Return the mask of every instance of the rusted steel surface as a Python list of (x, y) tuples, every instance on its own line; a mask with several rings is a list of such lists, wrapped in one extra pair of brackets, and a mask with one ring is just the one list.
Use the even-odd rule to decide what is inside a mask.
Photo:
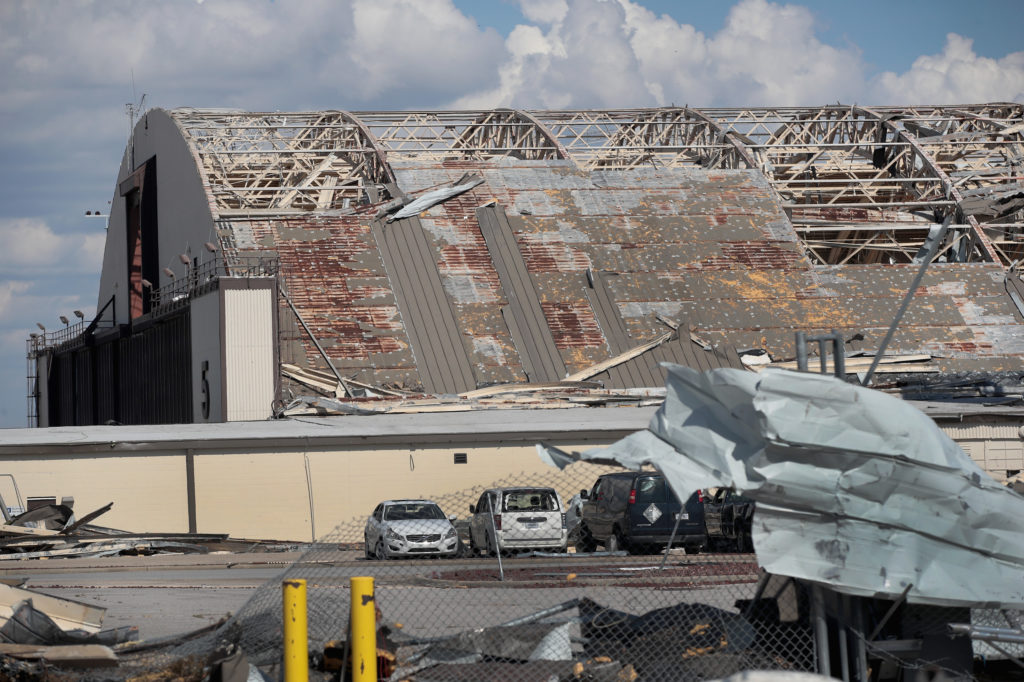
[[(649, 385), (661, 359), (711, 366), (737, 366), (736, 348), (766, 348), (776, 359), (794, 356), (793, 332), (819, 333), (838, 328), (846, 337), (862, 334), (857, 346), (871, 348), (883, 335), (917, 268), (915, 264), (814, 266), (767, 181), (759, 171), (686, 168), (583, 170), (565, 161), (493, 158), (481, 160), (425, 160), (393, 163), (398, 185), (410, 198), (459, 179), (467, 170), (483, 176), (484, 183), (422, 213), (419, 219), (477, 386), (528, 380), (503, 311), (511, 302), (482, 233), (477, 209), (493, 201), (507, 215), (509, 228), (566, 372), (576, 372), (667, 331), (656, 315), (690, 328), (717, 348), (710, 354), (685, 338), (638, 358), (643, 368), (623, 366), (599, 376), (611, 386)], [(340, 372), (363, 382), (422, 390), (424, 384), (410, 342), (410, 334), (370, 228), (376, 205), (340, 215), (315, 215), (221, 221), (222, 242), (230, 242), (238, 254), (276, 252), (287, 291)], [(929, 352), (943, 370), (1019, 368), (1024, 349), (1024, 320), (1004, 288), (1002, 267), (997, 264), (932, 264), (891, 345), (892, 353)], [(323, 366), (313, 345), (294, 325), (282, 324), (283, 341), (300, 357), (284, 360)], [(588, 284), (587, 271), (600, 274), (606, 297), (600, 306)]]

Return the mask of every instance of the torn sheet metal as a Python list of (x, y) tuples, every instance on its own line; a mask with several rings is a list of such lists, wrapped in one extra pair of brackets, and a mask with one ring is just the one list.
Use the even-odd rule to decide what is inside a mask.
[[(715, 369), (703, 373), (669, 364), (666, 400), (647, 427), (607, 448), (583, 453), (583, 459), (637, 468), (650, 463), (665, 474), (675, 492), (683, 498), (699, 487), (732, 486), (757, 502), (752, 534), (759, 564), (768, 572), (817, 582), (847, 594), (895, 598), (909, 585), (909, 602), (939, 605), (1024, 605), (1024, 498), (994, 481), (925, 415), (901, 399), (827, 376), (768, 369), (759, 375), (730, 369)], [(540, 446), (541, 457), (562, 467), (574, 459), (556, 450)]]
[[(35, 610), (43, 613), (62, 630), (78, 630), (91, 633), (99, 632), (107, 609), (80, 602), (52, 596), (26, 589), (0, 584), (0, 618), (5, 622), (9, 621), (23, 604), (27, 602), (31, 603)], [(7, 640), (21, 643), (39, 643), (34, 641), (16, 640)]]
[(484, 182), (481, 176), (472, 176), (461, 183), (427, 192), (409, 203), (387, 219), (388, 223), (399, 219), (413, 217), (435, 205), (469, 190)]

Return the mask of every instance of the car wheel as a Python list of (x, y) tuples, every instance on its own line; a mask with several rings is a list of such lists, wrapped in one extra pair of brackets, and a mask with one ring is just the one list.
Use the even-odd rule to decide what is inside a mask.
[(377, 542), (375, 549), (375, 557), (379, 560), (386, 560), (391, 558), (384, 544), (382, 539)]
[(373, 553), (370, 548), (368, 536), (364, 535), (364, 555), (365, 559), (370, 560), (375, 558)]
[(737, 547), (739, 552), (744, 553), (748, 553), (753, 552), (752, 540), (748, 530), (742, 526), (737, 531)]
[(575, 543), (576, 551), (584, 553), (593, 553), (596, 549), (596, 542), (588, 528), (582, 522), (580, 525), (578, 538)]
[(605, 545), (607, 552), (616, 552), (625, 548), (625, 543), (618, 528), (614, 528), (611, 535), (606, 541)]
[(486, 554), (492, 557), (496, 557), (497, 555), (496, 547), (492, 544), (492, 539), (489, 533), (485, 535), (486, 550)]

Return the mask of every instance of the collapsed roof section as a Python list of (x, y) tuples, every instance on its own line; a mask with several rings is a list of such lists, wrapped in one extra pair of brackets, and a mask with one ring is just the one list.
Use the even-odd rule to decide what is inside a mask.
[[(498, 383), (559, 381), (582, 372), (609, 387), (661, 386), (660, 360), (702, 368), (740, 366), (734, 348), (763, 348), (776, 356), (793, 356), (793, 331), (838, 331), (876, 348), (912, 280), (929, 230), (951, 214), (951, 226), (890, 349), (938, 356), (934, 370), (1015, 370), (1024, 354), (1024, 318), (1005, 287), (1005, 266), (1024, 256), (1019, 170), (1024, 160), (1024, 113), (1017, 103), (947, 107), (858, 107), (517, 111), (244, 113), (185, 109), (169, 112), (192, 152), (225, 258), (272, 255), (280, 259), (283, 288), (295, 316), (281, 316), (282, 362), (315, 368), (327, 357), (339, 373), (370, 385), (452, 394)], [(418, 214), (397, 219), (399, 209), (419, 199)], [(593, 375), (585, 372), (614, 357), (626, 358)]]
[(763, 173), (817, 264), (910, 262), (923, 242), (929, 225), (953, 212), (955, 229), (939, 259), (944, 261), (1012, 263), (1024, 256), (1020, 170), (1024, 160), (1024, 108), (1015, 102), (974, 105), (901, 107), (842, 106), (733, 109), (664, 108), (623, 110), (521, 111), (235, 113), (186, 109), (173, 112), (178, 124), (191, 140), (209, 186), (215, 212), (223, 217), (236, 211), (281, 213), (338, 209), (381, 196), (393, 179), (387, 161), (444, 162), (508, 157), (530, 160), (568, 160), (580, 170), (694, 167), (708, 169), (754, 169)]

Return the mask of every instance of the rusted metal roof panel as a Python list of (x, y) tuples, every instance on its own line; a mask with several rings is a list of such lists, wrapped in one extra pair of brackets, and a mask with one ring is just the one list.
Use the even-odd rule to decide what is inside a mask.
[(567, 306), (555, 304), (543, 305), (530, 275), (530, 270), (513, 233), (505, 212), (494, 204), (476, 209), (477, 219), (489, 253), (509, 302), (502, 311), (514, 340), (528, 378), (532, 382), (558, 381), (565, 376), (565, 368), (556, 346), (551, 323), (562, 327), (563, 318), (573, 314)]
[(426, 239), (418, 218), (407, 218), (386, 224), (376, 220), (372, 229), (379, 251), (387, 269), (412, 346), (424, 390), (431, 393), (459, 393), (476, 388), (475, 380), (449, 300), (441, 284), (432, 250)]
[[(805, 253), (793, 227), (763, 175), (752, 170), (706, 170), (690, 167), (581, 170), (569, 162), (494, 158), (469, 160), (415, 160), (392, 163), (399, 188), (411, 198), (456, 181), (467, 172), (479, 174), (485, 182), (420, 214), (419, 219), (400, 224), (420, 236), (420, 265), (432, 264), (437, 284), (431, 303), (409, 304), (419, 317), (408, 314), (396, 290), (423, 288), (387, 269), (371, 229), (378, 205), (337, 213), (221, 220), (221, 242), (240, 254), (271, 253), (279, 255), (284, 286), (340, 373), (365, 382), (409, 387), (472, 386), (527, 381), (546, 352), (560, 376), (582, 370), (667, 331), (659, 316), (693, 330), (716, 348), (711, 354), (682, 337), (597, 376), (611, 387), (661, 386), (664, 378), (657, 362), (663, 359), (700, 368), (738, 365), (733, 348), (766, 348), (776, 359), (794, 357), (793, 332), (825, 333), (836, 328), (846, 337), (864, 336), (849, 348), (876, 348), (914, 276), (917, 265), (814, 265)], [(1018, 370), (1024, 351), (1024, 319), (1005, 289), (1003, 267), (986, 263), (934, 263), (929, 268), (891, 344), (890, 353), (930, 352), (941, 369)], [(465, 354), (465, 366), (438, 370), (430, 379), (414, 338), (425, 329), (451, 328)], [(323, 366), (317, 351), (282, 310), (282, 360)], [(531, 313), (510, 324), (503, 313), (532, 292)], [(587, 271), (600, 274), (601, 293), (588, 285)], [(478, 211), (501, 221), (482, 230)], [(485, 230), (502, 241), (489, 250)]]

